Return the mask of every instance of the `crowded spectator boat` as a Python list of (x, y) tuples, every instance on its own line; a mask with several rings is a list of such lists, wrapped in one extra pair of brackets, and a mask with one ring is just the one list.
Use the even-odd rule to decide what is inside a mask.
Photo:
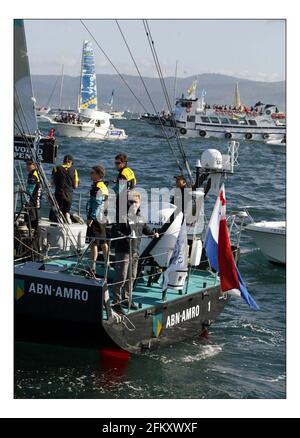
[(82, 55), (81, 81), (80, 88), (80, 92), (78, 98), (78, 112), (62, 111), (54, 117), (47, 118), (55, 128), (56, 133), (60, 136), (73, 137), (79, 137), (89, 139), (99, 139), (104, 141), (117, 140), (124, 140), (128, 138), (124, 130), (115, 127), (110, 123), (111, 115), (98, 109), (97, 91), (95, 65), (93, 48), (89, 41), (84, 41)]
[(237, 84), (235, 90), (234, 105), (218, 105), (220, 104), (209, 105), (205, 100), (205, 91), (203, 91), (200, 100), (196, 95), (196, 87), (197, 83), (195, 80), (188, 90), (186, 95), (176, 100), (175, 107), (172, 113), (163, 111), (159, 114), (154, 115), (148, 114), (143, 114), (143, 119), (153, 126), (159, 128), (163, 125), (170, 136), (173, 136), (175, 131), (183, 138), (207, 138), (212, 137), (239, 140), (274, 141), (280, 142), (285, 138), (286, 128), (285, 114), (279, 111), (278, 107), (273, 104), (266, 104), (260, 101), (253, 106), (248, 106), (241, 104), (239, 89)]

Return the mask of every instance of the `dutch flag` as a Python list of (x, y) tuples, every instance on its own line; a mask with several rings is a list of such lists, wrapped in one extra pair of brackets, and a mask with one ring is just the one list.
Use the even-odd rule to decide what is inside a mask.
[(211, 266), (213, 269), (219, 273), (222, 292), (226, 292), (243, 297), (244, 299), (252, 309), (259, 310), (258, 306), (247, 290), (239, 271), (235, 263), (232, 252), (228, 232), (226, 218), (226, 207), (225, 188), (223, 184), (220, 190), (209, 224), (204, 246)]

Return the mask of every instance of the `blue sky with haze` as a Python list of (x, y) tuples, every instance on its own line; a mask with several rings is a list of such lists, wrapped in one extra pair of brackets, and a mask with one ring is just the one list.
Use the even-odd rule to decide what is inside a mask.
[[(266, 81), (285, 80), (285, 22), (281, 20), (150, 20), (149, 23), (164, 75), (174, 76), (176, 60), (178, 60), (178, 77), (184, 77), (204, 73), (218, 73), (236, 76), (241, 78)], [(60, 74), (63, 63), (66, 75), (78, 76), (80, 72), (81, 52), (83, 39), (91, 39), (79, 20), (25, 20), (28, 50), (32, 74)], [(91, 20), (84, 22), (121, 72), (136, 75), (136, 71), (114, 20)], [(120, 24), (143, 75), (153, 77), (157, 77), (152, 57), (141, 20), (120, 20)], [(98, 48), (94, 45), (97, 73), (114, 73), (113, 69)]]

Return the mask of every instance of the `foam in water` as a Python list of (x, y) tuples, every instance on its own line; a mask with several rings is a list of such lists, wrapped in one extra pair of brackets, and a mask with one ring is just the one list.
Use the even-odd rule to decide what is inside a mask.
[(201, 351), (198, 353), (194, 355), (189, 355), (182, 358), (182, 361), (186, 363), (190, 363), (195, 362), (213, 357), (220, 353), (222, 350), (222, 346), (220, 345), (207, 345), (201, 347)]

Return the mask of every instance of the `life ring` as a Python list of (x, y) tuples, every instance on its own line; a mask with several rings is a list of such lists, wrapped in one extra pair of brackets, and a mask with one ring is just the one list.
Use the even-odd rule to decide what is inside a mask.
[(248, 140), (252, 139), (252, 134), (250, 133), (246, 133), (245, 136), (246, 139)]
[(199, 134), (201, 137), (205, 137), (206, 135), (206, 131), (202, 130), (201, 131), (200, 129)]
[(184, 135), (187, 133), (187, 130), (184, 128), (180, 128), (180, 132), (183, 136)]
[(270, 115), (271, 113), (271, 111), (270, 110), (266, 110), (265, 113), (266, 115)]
[(225, 138), (227, 139), (231, 139), (232, 138), (232, 134), (230, 132), (226, 132), (225, 134)]
[(268, 133), (264, 133), (263, 135), (263, 139), (268, 139), (269, 138), (269, 134)]

